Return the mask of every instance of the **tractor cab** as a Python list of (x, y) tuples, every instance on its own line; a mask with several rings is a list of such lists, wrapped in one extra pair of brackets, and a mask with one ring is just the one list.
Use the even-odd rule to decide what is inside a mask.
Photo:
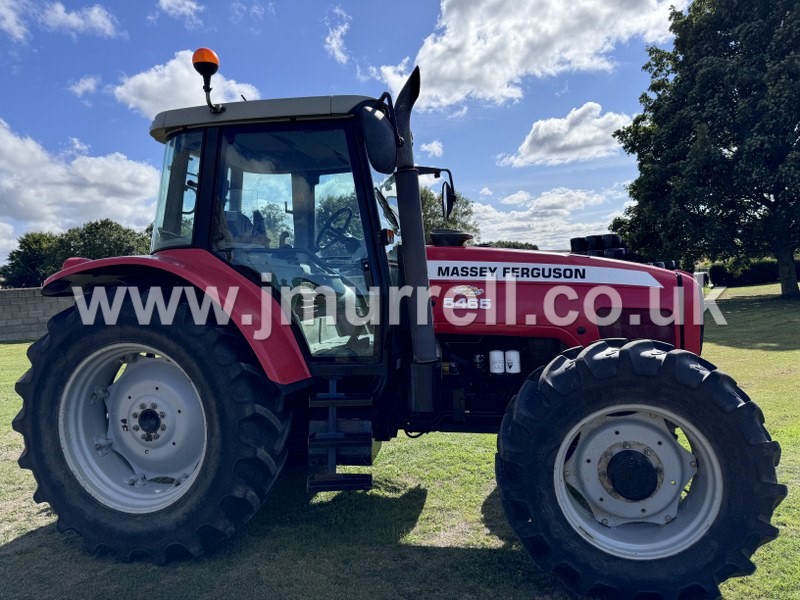
[[(426, 296), (429, 285), (419, 193), (419, 174), (411, 149), (410, 112), (419, 92), (418, 71), (412, 76), (394, 105), (388, 93), (378, 98), (359, 96), (333, 96), (236, 102), (223, 106), (210, 102), (210, 77), (216, 70), (215, 56), (201, 53), (195, 55), (195, 68), (204, 75), (208, 106), (165, 111), (156, 116), (149, 133), (167, 146), (151, 248), (154, 258), (188, 248), (203, 250), (269, 293), (279, 305), (316, 383), (325, 387), (331, 378), (369, 396), (401, 369), (411, 373), (411, 395), (420, 407), (430, 407), (437, 358), (430, 303)], [(400, 300), (390, 315), (390, 290), (408, 286), (402, 301), (403, 320), (414, 321), (426, 312), (429, 317), (403, 334), (395, 325), (400, 324)], [(392, 195), (381, 193), (380, 182), (391, 176)], [(247, 336), (247, 322), (237, 323)], [(403, 232), (403, 251), (400, 257), (401, 228)], [(260, 340), (248, 338), (253, 346)]]
[[(382, 284), (381, 262), (373, 222), (389, 222), (393, 215), (382, 214), (389, 208), (375, 201), (364, 147), (357, 142), (354, 119), (344, 116), (325, 121), (228, 124), (175, 133), (167, 143), (164, 175), (152, 240), (152, 252), (181, 247), (201, 247), (260, 285), (269, 286), (286, 302), (304, 337), (311, 357), (377, 357), (374, 325), (369, 317), (379, 309), (370, 290)], [(233, 107), (223, 116), (237, 118)], [(253, 102), (243, 106), (250, 109), (264, 102)], [(331, 103), (329, 98), (321, 98), (318, 103)]]

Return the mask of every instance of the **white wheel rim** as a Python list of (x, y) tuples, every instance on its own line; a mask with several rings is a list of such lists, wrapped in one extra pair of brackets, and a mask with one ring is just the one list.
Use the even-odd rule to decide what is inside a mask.
[(58, 426), (60, 446), (70, 471), (83, 489), (105, 506), (126, 513), (141, 514), (154, 512), (172, 505), (188, 491), (197, 478), (206, 452), (207, 428), (205, 412), (196, 388), (180, 366), (160, 350), (144, 345), (130, 343), (109, 346), (95, 352), (81, 362), (69, 379), (60, 398), (58, 409)]
[[(684, 551), (702, 538), (718, 516), (723, 496), (723, 477), (718, 457), (705, 435), (688, 420), (671, 411), (644, 404), (627, 404), (610, 407), (594, 412), (575, 425), (565, 437), (557, 452), (554, 470), (554, 483), (557, 500), (564, 516), (572, 528), (589, 543), (609, 554), (626, 559), (645, 560), (665, 558)], [(621, 452), (640, 464), (648, 460), (654, 474), (652, 492), (646, 498), (626, 497), (614, 485), (610, 470), (615, 456), (623, 463)], [(688, 442), (688, 450), (676, 440), (669, 422)]]

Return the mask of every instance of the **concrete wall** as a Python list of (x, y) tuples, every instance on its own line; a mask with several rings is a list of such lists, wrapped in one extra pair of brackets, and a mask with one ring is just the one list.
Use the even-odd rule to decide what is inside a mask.
[(72, 296), (55, 298), (41, 296), (41, 288), (28, 288), (26, 289), (0, 289), (0, 341), (34, 340), (46, 333), (46, 324), (52, 316), (73, 304)]

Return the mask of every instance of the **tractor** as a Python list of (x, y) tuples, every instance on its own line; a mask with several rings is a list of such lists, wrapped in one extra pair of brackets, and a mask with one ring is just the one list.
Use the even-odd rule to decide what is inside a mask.
[[(427, 247), (421, 209), (420, 175), (450, 175), (446, 169), (418, 167), (414, 162), (411, 113), (420, 91), (420, 70), (414, 70), (398, 95), (305, 97), (213, 104), (210, 83), (220, 64), (214, 52), (201, 48), (192, 59), (204, 82), (207, 105), (161, 112), (149, 133), (166, 147), (150, 255), (92, 260), (71, 257), (42, 287), (45, 296), (73, 296), (75, 305), (51, 318), (47, 334), (28, 349), (31, 367), (15, 386), (24, 403), (13, 424), (26, 443), (19, 464), (33, 472), (38, 485), (34, 500), (51, 504), (61, 529), (78, 533), (89, 551), (110, 550), (123, 560), (144, 556), (160, 565), (176, 557), (196, 556), (231, 536), (257, 512), (288, 460), (317, 466), (308, 480), (308, 492), (370, 489), (372, 477), (351, 465), (371, 465), (379, 444), (403, 431), (413, 436), (434, 432), (497, 433), (496, 477), (507, 519), (534, 560), (577, 593), (626, 598), (717, 597), (721, 581), (753, 572), (752, 553), (779, 533), (769, 520), (788, 490), (775, 479), (781, 449), (764, 428), (762, 413), (732, 379), (702, 357), (702, 291), (689, 273), (584, 254), (522, 251), (470, 245), (468, 233), (435, 230)], [(451, 176), (442, 184), (442, 210), (448, 215), (455, 199)]]

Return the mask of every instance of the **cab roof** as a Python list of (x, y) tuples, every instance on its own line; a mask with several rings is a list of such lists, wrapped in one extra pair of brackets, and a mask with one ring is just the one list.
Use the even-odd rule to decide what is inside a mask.
[(216, 114), (211, 112), (208, 106), (202, 106), (164, 111), (156, 115), (150, 128), (150, 135), (160, 142), (165, 143), (173, 133), (185, 129), (237, 123), (258, 122), (272, 120), (286, 120), (298, 118), (309, 118), (351, 114), (366, 104), (376, 104), (377, 100), (368, 96), (342, 95), (260, 100), (233, 102), (224, 105), (225, 111)]

